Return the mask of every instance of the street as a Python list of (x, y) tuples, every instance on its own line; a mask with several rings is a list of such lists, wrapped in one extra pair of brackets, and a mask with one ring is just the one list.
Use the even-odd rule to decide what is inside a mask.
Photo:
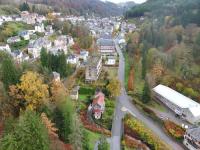
[(125, 71), (125, 61), (121, 50), (116, 42), (115, 41), (117, 51), (119, 55), (119, 61), (118, 78), (120, 81), (122, 86), (121, 90), (121, 94), (120, 96), (116, 98), (116, 107), (114, 116), (113, 120), (112, 129), (111, 146), (111, 150), (120, 150), (121, 148), (121, 136), (123, 131), (122, 124), (122, 120), (125, 114), (125, 113), (121, 111), (121, 108), (124, 107), (128, 109), (133, 114), (141, 121), (146, 125), (162, 140), (169, 145), (172, 149), (177, 150), (183, 150), (184, 148), (180, 144), (176, 142), (172, 139), (166, 134), (165, 134), (163, 130), (159, 125), (149, 118), (139, 111), (130, 101), (125, 89), (124, 83)]

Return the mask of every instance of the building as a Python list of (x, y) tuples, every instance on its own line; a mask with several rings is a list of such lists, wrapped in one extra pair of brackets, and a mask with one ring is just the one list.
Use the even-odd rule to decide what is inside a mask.
[(101, 92), (97, 92), (95, 95), (92, 103), (91, 106), (92, 113), (95, 119), (100, 119), (103, 113), (104, 113), (105, 107), (105, 97), (103, 93)]
[(76, 55), (72, 54), (68, 56), (67, 61), (68, 64), (77, 65), (79, 65), (79, 59)]
[(45, 32), (44, 25), (43, 23), (36, 23), (35, 28), (35, 32), (44, 33)]
[(28, 24), (35, 24), (36, 22), (36, 21), (38, 14), (34, 13), (29, 13), (28, 11), (25, 11), (21, 12), (21, 15), (22, 21)]
[(112, 55), (116, 56), (117, 54), (114, 41), (113, 39), (101, 39), (97, 40), (98, 49), (102, 56), (106, 57), (107, 56), (114, 56)]
[(20, 42), (21, 40), (19, 36), (13, 36), (15, 37), (11, 37), (7, 39), (7, 43), (10, 44)]
[(53, 78), (54, 81), (59, 82), (60, 82), (60, 74), (57, 72), (52, 72)]
[(98, 80), (100, 74), (102, 69), (102, 56), (98, 55), (91, 55), (93, 56), (89, 56), (87, 66), (86, 64), (85, 77), (86, 82), (92, 82)]
[(77, 86), (73, 88), (71, 92), (70, 97), (72, 100), (78, 100), (79, 96), (79, 91), (80, 87), (78, 86)]
[(51, 41), (49, 41), (47, 37), (42, 37), (44, 38), (40, 38), (34, 41), (29, 42), (28, 49), (28, 53), (32, 55), (34, 57), (32, 58), (36, 58), (40, 57), (40, 53), (42, 48), (44, 48), (48, 51), (51, 49), (52, 45)]
[(8, 44), (4, 44), (0, 43), (0, 51), (4, 51), (10, 53), (11, 53), (11, 50), (9, 45)]
[(105, 65), (112, 66), (116, 65), (116, 57), (110, 56), (108, 56), (106, 61), (105, 64)]
[(25, 40), (29, 40), (30, 38), (30, 36), (29, 31), (25, 30), (20, 32), (19, 31), (18, 36), (19, 36), (23, 38)]
[(196, 123), (200, 122), (200, 104), (185, 96), (181, 94), (170, 88), (163, 85), (159, 85), (154, 88), (153, 89), (154, 94), (156, 98), (157, 98), (162, 102), (175, 113), (175, 114), (179, 116), (185, 120), (192, 124), (196, 124)]
[(11, 53), (11, 54), (14, 60), (19, 63), (26, 61), (30, 60), (29, 59), (29, 55), (25, 54), (19, 50), (16, 50)]
[(200, 127), (196, 127), (188, 129), (187, 129), (185, 134), (184, 136), (184, 140), (183, 142), (186, 147), (190, 150), (200, 150)]
[(88, 56), (89, 56), (89, 52), (85, 50), (81, 50), (83, 51), (80, 51), (79, 59), (81, 59), (85, 62), (87, 62)]

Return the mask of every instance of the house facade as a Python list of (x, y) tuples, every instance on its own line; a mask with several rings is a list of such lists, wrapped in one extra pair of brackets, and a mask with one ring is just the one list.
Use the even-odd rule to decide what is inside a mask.
[(91, 106), (92, 113), (95, 119), (99, 119), (101, 118), (103, 113), (104, 113), (105, 107), (105, 97), (103, 93), (101, 92), (97, 92), (95, 95), (92, 103)]
[(86, 82), (90, 82), (97, 81), (101, 72), (102, 68), (102, 56), (98, 55), (91, 55), (93, 56), (89, 56), (87, 66), (86, 64), (85, 77)]
[(183, 119), (187, 121), (192, 124), (196, 124), (200, 122), (200, 104), (185, 96), (170, 88), (163, 85), (159, 85), (154, 88), (153, 87), (153, 92), (154, 96), (158, 99), (174, 112), (175, 114), (179, 116)]
[(4, 51), (10, 53), (11, 53), (11, 50), (9, 45), (7, 44), (1, 44), (0, 42), (0, 51)]
[(99, 39), (97, 42), (99, 52), (100, 52), (102, 56), (106, 57), (107, 56), (114, 56), (112, 55), (116, 56), (117, 54), (114, 41), (113, 39)]
[(184, 134), (184, 139), (183, 144), (190, 150), (200, 150), (200, 127), (195, 127), (193, 128), (187, 129), (185, 135)]

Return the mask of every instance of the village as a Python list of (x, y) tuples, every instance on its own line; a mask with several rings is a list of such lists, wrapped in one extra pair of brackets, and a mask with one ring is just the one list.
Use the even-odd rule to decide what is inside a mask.
[[(137, 111), (132, 110), (131, 105), (127, 105), (126, 101), (130, 101), (124, 95), (129, 95), (124, 91), (128, 88), (124, 86), (123, 79), (119, 79), (124, 71), (125, 71), (124, 64), (125, 59), (123, 55), (126, 51), (127, 41), (126, 35), (138, 30), (135, 24), (125, 22), (119, 17), (102, 18), (93, 16), (86, 18), (82, 16), (65, 16), (58, 12), (52, 12), (45, 16), (23, 10), (20, 15), (0, 16), (0, 27), (4, 25), (16, 23), (24, 24), (28, 27), (21, 30), (6, 39), (0, 45), (0, 51), (6, 52), (12, 57), (16, 64), (20, 64), (26, 62), (38, 63), (40, 60), (43, 51), (54, 56), (64, 55), (66, 63), (72, 70), (71, 75), (76, 79), (69, 91), (70, 99), (76, 103), (77, 111), (83, 115), (81, 115), (83, 124), (91, 130), (95, 130), (111, 136), (108, 140), (112, 150), (118, 150), (117, 146), (122, 142), (116, 143), (116, 138), (121, 140), (121, 135), (115, 136), (115, 130), (123, 130), (117, 125), (121, 123), (124, 116), (117, 116), (118, 112), (128, 114), (137, 118)], [(151, 89), (153, 97), (157, 103), (169, 113), (164, 113), (161, 111), (156, 110), (157, 117), (161, 120), (169, 120), (174, 122), (185, 130), (184, 138), (181, 142), (190, 150), (196, 150), (200, 149), (200, 129), (199, 125), (200, 119), (200, 104), (178, 92), (162, 84), (159, 84), (152, 89)], [(91, 38), (91, 46), (84, 48), (76, 44), (79, 42), (76, 37), (71, 34), (65, 34), (62, 30), (64, 29), (56, 29), (52, 18), (56, 18), (60, 22), (69, 22), (73, 25), (83, 25), (87, 27)], [(67, 88), (68, 82), (68, 78), (64, 76), (55, 70), (50, 70), (54, 81), (61, 83)], [(94, 124), (90, 126), (88, 122), (86, 122), (87, 118)], [(144, 18), (140, 18), (140, 22), (144, 20)], [(160, 135), (165, 134), (164, 131)], [(124, 108), (124, 113), (122, 110)]]

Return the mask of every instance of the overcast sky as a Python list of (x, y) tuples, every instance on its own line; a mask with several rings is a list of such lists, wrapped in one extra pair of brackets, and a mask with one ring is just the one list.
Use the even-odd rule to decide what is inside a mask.
[(146, 1), (147, 0), (101, 0), (104, 1), (110, 1), (116, 3), (122, 2), (133, 1), (137, 3), (142, 3)]

